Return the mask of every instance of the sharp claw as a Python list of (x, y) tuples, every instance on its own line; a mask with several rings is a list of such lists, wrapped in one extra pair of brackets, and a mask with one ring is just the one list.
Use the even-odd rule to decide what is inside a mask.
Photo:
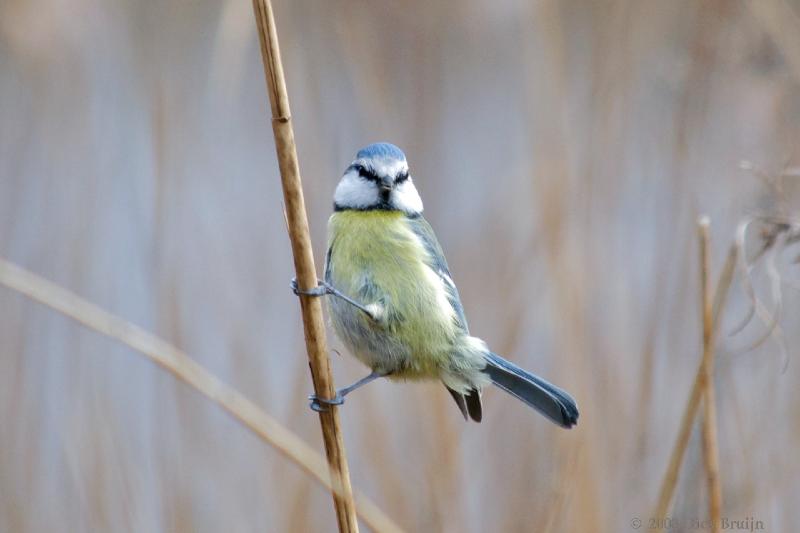
[(327, 408), (332, 405), (342, 405), (344, 402), (344, 398), (338, 392), (335, 397), (331, 399), (326, 399), (320, 398), (315, 395), (311, 395), (308, 397), (310, 401), (310, 408), (317, 412), (326, 412), (330, 409)]
[(315, 399), (311, 401), (309, 406), (313, 411), (318, 412), (327, 412), (328, 408), (318, 403), (316, 399)]

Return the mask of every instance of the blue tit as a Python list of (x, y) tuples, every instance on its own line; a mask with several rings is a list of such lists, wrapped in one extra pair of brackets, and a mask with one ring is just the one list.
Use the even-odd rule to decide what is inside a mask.
[(311, 398), (314, 410), (325, 410), (325, 404), (340, 404), (349, 392), (377, 378), (384, 377), (394, 380), (436, 379), (441, 381), (454, 399), (464, 417), (479, 422), (482, 417), (481, 390), (491, 383), (527, 404), (558, 425), (568, 429), (577, 422), (578, 410), (575, 401), (566, 392), (493, 353), (481, 339), (470, 335), (463, 307), (442, 250), (430, 225), (422, 216), (423, 204), (412, 179), (404, 152), (390, 143), (376, 143), (361, 149), (346, 170), (335, 191), (334, 212), (329, 221), (329, 236), (324, 278), (317, 288), (302, 291), (293, 283), (295, 293), (316, 296), (326, 294), (333, 329), (350, 352), (373, 371), (368, 376), (338, 392), (334, 399)]

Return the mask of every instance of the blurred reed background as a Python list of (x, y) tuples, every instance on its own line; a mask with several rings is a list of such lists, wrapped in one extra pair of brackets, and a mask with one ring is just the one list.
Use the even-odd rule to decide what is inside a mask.
[[(700, 212), (711, 215), (715, 277), (740, 220), (751, 213), (798, 212), (800, 179), (788, 177), (779, 196), (753, 173), (739, 168), (743, 158), (772, 175), (800, 162), (800, 3), (781, 0), (398, 2), (280, 0), (275, 6), (317, 259), (322, 257), (333, 188), (357, 148), (384, 139), (402, 146), (458, 284), (473, 331), (499, 352), (572, 391), (583, 411), (577, 429), (563, 432), (498, 390), (486, 390), (484, 423), (466, 424), (441, 385), (376, 383), (350, 397), (342, 413), (353, 482), (410, 531), (630, 531), (632, 518), (647, 519), (654, 505), (700, 355), (701, 335), (695, 218)], [(306, 408), (310, 385), (297, 300), (287, 287), (292, 270), (252, 6), (249, 1), (3, 0), (0, 4), (0, 254), (171, 341), (321, 450), (318, 418)], [(0, 289), (0, 531), (333, 531), (335, 523), (329, 495), (213, 405), (138, 355), (6, 289)], [(794, 531), (800, 523), (800, 422), (799, 293), (785, 286), (782, 319), (785, 354), (774, 336), (753, 350), (743, 350), (765, 331), (757, 319), (734, 337), (727, 334), (747, 313), (748, 301), (737, 277), (720, 337), (716, 376), (724, 517), (761, 519), (769, 531)], [(683, 520), (708, 516), (699, 433), (695, 428), (671, 515)], [(344, 385), (365, 371), (345, 353), (333, 356), (338, 385)], [(800, 279), (794, 251), (778, 266), (788, 279)], [(768, 282), (755, 270), (756, 288), (769, 303)]]

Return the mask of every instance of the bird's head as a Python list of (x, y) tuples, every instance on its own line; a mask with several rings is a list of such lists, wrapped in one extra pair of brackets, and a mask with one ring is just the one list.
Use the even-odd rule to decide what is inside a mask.
[(423, 209), (422, 202), (410, 176), (405, 154), (397, 147), (388, 143), (375, 143), (362, 148), (356, 155), (355, 159), (347, 168), (334, 193), (334, 206), (336, 210), (387, 210), (402, 211), (409, 215), (419, 215)]

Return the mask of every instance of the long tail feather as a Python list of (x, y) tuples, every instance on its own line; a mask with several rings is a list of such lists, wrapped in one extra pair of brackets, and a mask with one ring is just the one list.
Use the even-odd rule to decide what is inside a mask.
[(465, 397), (468, 410), (471, 419), (476, 422), (480, 423), (482, 419), (482, 405), (480, 391), (473, 388)]
[(471, 419), (476, 422), (481, 422), (482, 416), (482, 405), (479, 391), (474, 389), (469, 391), (467, 394), (461, 394), (448, 387), (447, 388), (460, 410), (465, 420)]
[(446, 387), (449, 392), (456, 403), (463, 416), (465, 420), (468, 420), (468, 411), (465, 399), (463, 395), (448, 387)]
[(486, 354), (487, 365), (484, 371), (488, 374), (495, 385), (524, 402), (538, 411), (553, 422), (565, 428), (569, 428), (576, 424), (579, 415), (577, 405), (569, 394), (546, 381), (518, 367), (512, 363), (493, 353)]

